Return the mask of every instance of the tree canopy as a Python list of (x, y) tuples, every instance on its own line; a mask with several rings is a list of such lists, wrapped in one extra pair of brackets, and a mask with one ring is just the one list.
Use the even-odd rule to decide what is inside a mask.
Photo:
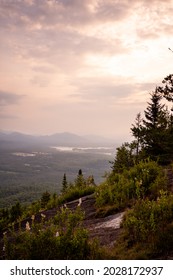
[(142, 119), (140, 114), (137, 115), (136, 122), (132, 127), (131, 130), (137, 144), (138, 148), (138, 155), (139, 153), (139, 148), (143, 156), (150, 156), (152, 159), (161, 161), (159, 163), (167, 164), (169, 159), (170, 162), (173, 158), (172, 147), (173, 138), (172, 123), (172, 113), (163, 102), (163, 96), (160, 92), (156, 86), (155, 92), (150, 93), (150, 100), (147, 107), (144, 111), (144, 118)]

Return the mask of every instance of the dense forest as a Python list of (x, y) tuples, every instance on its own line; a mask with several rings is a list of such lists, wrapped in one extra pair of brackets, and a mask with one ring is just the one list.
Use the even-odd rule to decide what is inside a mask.
[(54, 148), (46, 147), (42, 147), (26, 145), (26, 147), (17, 149), (13, 143), (11, 145), (11, 149), (8, 148), (4, 149), (0, 146), (0, 208), (9, 207), (19, 201), (23, 204), (27, 205), (40, 198), (43, 192), (47, 190), (52, 193), (60, 194), (63, 175), (66, 171), (68, 181), (73, 182), (77, 174), (79, 168), (81, 168), (85, 177), (89, 176), (93, 173), (96, 184), (98, 184), (102, 181), (104, 173), (110, 169), (109, 161), (113, 159), (113, 155), (104, 154), (105, 150), (101, 151), (90, 150), (80, 151), (59, 151)]
[[(56, 193), (52, 194), (48, 190), (43, 193), (40, 199), (25, 207), (18, 202), (10, 208), (1, 209), (0, 216), (0, 222), (2, 250), (1, 257), (5, 259), (161, 259), (169, 259), (173, 257), (173, 143), (173, 117), (171, 105), (173, 100), (173, 75), (171, 74), (164, 79), (161, 86), (157, 87), (150, 94), (147, 106), (143, 113), (138, 113), (130, 129), (134, 139), (131, 143), (124, 142), (117, 150), (114, 160), (110, 163), (111, 167), (103, 182), (96, 185), (93, 175), (85, 178), (79, 165), (79, 171), (73, 183), (68, 182), (65, 172), (61, 183), (61, 193), (57, 195)], [(124, 212), (119, 235), (116, 239), (116, 244), (111, 248), (100, 245), (97, 238), (91, 239), (87, 230), (84, 226), (85, 214), (81, 207), (81, 197), (90, 194), (94, 195), (97, 216), (104, 217), (114, 213)], [(59, 207), (56, 214), (49, 220), (45, 220), (44, 210)], [(72, 211), (65, 204), (75, 199), (79, 199), (78, 207)], [(29, 216), (31, 223), (27, 222), (24, 230), (20, 223)], [(41, 221), (36, 222), (36, 215), (40, 212), (42, 216)], [(16, 224), (18, 224), (18, 229), (16, 232)]]

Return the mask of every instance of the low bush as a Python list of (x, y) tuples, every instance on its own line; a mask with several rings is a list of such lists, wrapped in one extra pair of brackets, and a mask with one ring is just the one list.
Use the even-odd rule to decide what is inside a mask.
[(160, 255), (168, 255), (172, 251), (173, 241), (173, 222), (172, 224), (173, 216), (173, 195), (169, 195), (168, 193), (161, 191), (160, 195), (157, 200), (141, 199), (138, 200), (133, 208), (128, 211), (127, 212), (122, 223), (123, 235), (117, 244), (116, 253), (116, 257), (120, 258), (124, 256), (123, 251), (125, 252), (126, 257), (129, 256), (134, 259), (146, 258), (154, 258)]
[(41, 259), (46, 260), (71, 259), (93, 259), (101, 257), (101, 252), (98, 243), (89, 240), (88, 232), (83, 228), (82, 223), (84, 216), (83, 212), (79, 208), (74, 212), (68, 209), (61, 209), (54, 218), (49, 224), (45, 224), (43, 220), (41, 224), (32, 224), (31, 229), (26, 227), (26, 231), (22, 231), (19, 233), (14, 233), (9, 237), (4, 236), (5, 250), (5, 258), (13, 260), (37, 260)]
[(102, 207), (108, 205), (114, 205), (115, 208), (121, 210), (122, 208), (131, 207), (135, 203), (136, 199), (141, 199), (146, 197), (150, 197), (150, 199), (156, 199), (159, 194), (159, 190), (165, 190), (167, 186), (167, 180), (163, 170), (156, 162), (148, 160), (140, 162), (136, 165), (128, 170), (124, 170), (122, 174), (111, 174), (104, 183), (103, 182), (97, 190), (96, 203), (98, 207)]
[(69, 188), (67, 192), (64, 193), (58, 197), (58, 204), (61, 205), (63, 203), (71, 201), (79, 198), (86, 195), (89, 195), (95, 192), (95, 187), (93, 186), (85, 187), (81, 189), (75, 186), (74, 186), (70, 188)]

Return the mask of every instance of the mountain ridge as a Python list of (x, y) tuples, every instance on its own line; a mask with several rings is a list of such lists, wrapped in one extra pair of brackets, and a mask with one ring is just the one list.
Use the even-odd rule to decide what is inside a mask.
[(99, 136), (95, 135), (90, 135), (82, 136), (72, 133), (68, 132), (56, 133), (48, 135), (32, 135), (14, 131), (6, 133), (7, 132), (1, 131), (0, 132), (0, 142), (2, 143), (6, 142), (14, 144), (17, 143), (35, 144), (39, 144), (39, 143), (47, 146), (56, 145), (62, 145), (66, 146), (71, 145), (69, 146), (95, 145), (99, 145), (97, 144), (104, 145), (111, 145), (115, 144), (113, 140)]

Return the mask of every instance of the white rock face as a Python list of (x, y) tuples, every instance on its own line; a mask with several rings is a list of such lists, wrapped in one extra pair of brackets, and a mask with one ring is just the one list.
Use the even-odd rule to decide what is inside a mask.
[(95, 225), (96, 230), (98, 228), (108, 228), (106, 227), (112, 228), (116, 228), (114, 229), (120, 228), (120, 225), (123, 218), (124, 212), (121, 213), (120, 213), (113, 215), (109, 216), (106, 220), (100, 223), (100, 222)]

